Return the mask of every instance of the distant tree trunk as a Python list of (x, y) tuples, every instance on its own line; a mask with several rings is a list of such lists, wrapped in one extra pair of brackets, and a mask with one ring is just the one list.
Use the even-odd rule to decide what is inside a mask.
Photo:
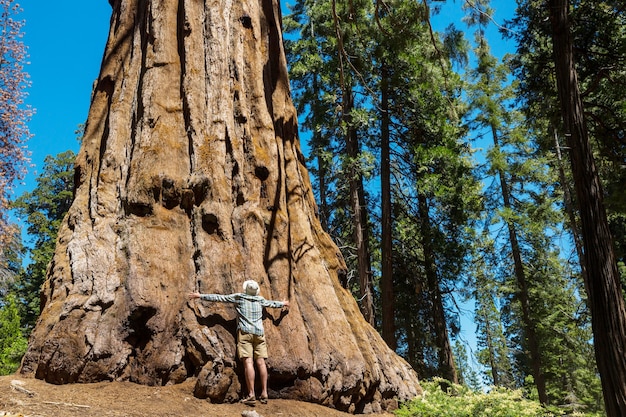
[(346, 173), (349, 185), (349, 202), (352, 216), (353, 234), (354, 243), (356, 247), (360, 297), (359, 306), (364, 317), (369, 324), (374, 324), (373, 299), (371, 285), (371, 263), (368, 243), (367, 214), (364, 189), (361, 170), (356, 164), (360, 156), (360, 148), (357, 131), (353, 125), (352, 112), (354, 104), (352, 85), (346, 76), (344, 58), (346, 53), (344, 49), (342, 33), (336, 7), (336, 0), (332, 0), (332, 11), (335, 30), (337, 38), (337, 51), (339, 59), (339, 81), (342, 97), (341, 104), (342, 108), (341, 115), (346, 131), (344, 136), (345, 142), (345, 151), (349, 161)]
[(353, 238), (357, 254), (357, 266), (359, 281), (360, 300), (359, 304), (363, 315), (366, 321), (373, 325), (374, 321), (373, 300), (371, 285), (371, 263), (368, 243), (367, 210), (362, 175), (357, 162), (360, 157), (360, 149), (357, 130), (352, 125), (351, 112), (353, 108), (352, 90), (348, 87), (343, 94), (344, 100), (344, 118), (347, 128), (345, 136), (346, 146), (346, 153), (349, 159), (349, 167), (346, 175), (348, 176), (353, 232)]
[(418, 202), (421, 226), (423, 238), (422, 243), (424, 254), (425, 272), (428, 285), (428, 292), (432, 307), (432, 315), (435, 334), (435, 341), (438, 351), (439, 375), (452, 383), (458, 383), (458, 377), (457, 370), (455, 365), (453, 352), (449, 337), (442, 295), (436, 269), (430, 220), (427, 199), (422, 193), (418, 193)]
[(603, 192), (590, 147), (582, 100), (580, 94), (575, 66), (568, 16), (569, 4), (568, 0), (550, 0), (548, 4), (552, 28), (552, 36), (558, 94), (561, 105), (564, 131), (570, 148), (570, 158), (581, 218), (581, 230), (584, 248), (584, 259), (588, 280), (588, 295), (592, 316), (592, 323), (597, 364), (601, 378), (607, 417), (626, 416), (626, 322), (626, 313), (613, 246), (613, 241), (610, 231), (603, 202)]
[[(324, 156), (324, 152), (328, 149), (329, 145), (328, 140), (325, 139), (320, 132), (314, 130), (312, 140), (313, 150), (317, 164), (317, 173), (316, 177), (317, 183), (319, 208), (318, 213), (322, 227), (325, 231), (329, 231), (329, 216), (330, 210), (328, 202), (328, 188), (327, 183), (329, 172), (329, 163)], [(316, 77), (315, 76), (313, 83), (313, 88), (316, 95), (318, 92)]]
[[(318, 171), (317, 175), (319, 198), (319, 215), (322, 226), (324, 230), (328, 231), (329, 221), (329, 210), (327, 198), (327, 177), (329, 169), (329, 164), (324, 156), (324, 152), (329, 150), (329, 141), (324, 139), (320, 130), (314, 127), (312, 142), (316, 150), (316, 155)], [(323, 115), (324, 108), (321, 104), (319, 80), (319, 76), (315, 73), (312, 78), (313, 102), (312, 104), (314, 117), (318, 119)], [(315, 40), (314, 22), (310, 21), (311, 33), (311, 39)]]
[(575, 248), (579, 262), (586, 293), (589, 294), (588, 282), (588, 278), (584, 261), (584, 254), (583, 245), (581, 241), (581, 235), (576, 218), (574, 207), (574, 201), (571, 194), (570, 184), (565, 175), (565, 169), (563, 165), (563, 160), (557, 130), (554, 128), (555, 149), (557, 157), (559, 177), (559, 180), (562, 185), (563, 191), (563, 197), (565, 213), (567, 214), (569, 224), (573, 238)]
[(316, 402), (352, 412), (367, 412), (388, 408), (419, 393), (418, 379), (406, 362), (393, 353), (360, 313), (354, 298), (339, 285), (339, 276), (347, 272), (338, 248), (321, 228), (297, 136), (297, 119), (290, 95), (281, 31), (280, 5), (277, 0), (226, 2), (179, 0), (115, 0), (101, 72), (94, 90), (84, 138), (75, 168), (76, 196), (59, 232), (58, 242), (42, 293), (43, 308), (20, 371), (54, 383), (125, 380), (152, 385), (172, 384), (197, 376), (195, 395), (217, 402), (237, 400), (241, 387), (241, 364), (235, 358), (236, 312), (226, 304), (203, 304), (187, 301), (187, 292), (222, 293), (239, 292), (244, 279), (256, 279), (267, 299), (290, 299), (292, 307), (286, 316), (270, 310), (265, 325), (269, 346), (270, 387), (276, 396)]
[[(491, 273), (486, 273), (489, 264), (481, 260), (477, 263), (474, 296), (476, 305), (475, 314), (475, 322), (477, 326), (479, 357), (479, 362), (487, 368), (491, 375), (493, 385), (513, 388), (512, 375), (507, 344), (503, 332), (503, 326), (501, 320), (501, 313), (495, 301), (498, 297), (494, 294), (496, 285)], [(485, 259), (490, 256), (491, 250), (485, 247), (486, 251), (480, 250), (479, 257)]]
[(501, 386), (500, 369), (499, 363), (496, 352), (497, 348), (494, 340), (491, 319), (487, 313), (487, 307), (493, 305), (490, 301), (491, 297), (484, 289), (484, 282), (488, 280), (483, 274), (479, 274), (476, 278), (476, 303), (483, 308), (476, 308), (476, 318), (483, 323), (483, 328), (480, 330), (484, 336), (484, 348), (487, 352), (488, 359), (484, 361), (488, 364), (488, 368), (490, 372), (494, 386)]
[[(521, 250), (519, 243), (517, 230), (513, 222), (507, 221), (507, 226), (514, 265), (514, 274), (516, 278), (518, 289), (517, 295), (522, 309), (522, 321), (525, 344), (530, 353), (531, 366), (533, 375), (538, 392), (539, 401), (543, 404), (547, 404), (548, 400), (545, 377), (542, 366), (539, 345), (534, 322), (531, 316), (530, 296), (527, 279), (523, 264)], [(511, 195), (508, 182), (503, 171), (499, 170), (499, 174), (504, 207), (510, 209), (512, 206)], [(492, 126), (492, 134), (495, 147), (499, 147), (499, 139), (497, 130)]]
[(388, 80), (388, 68), (383, 64), (381, 72), (381, 187), (381, 271), (382, 327), (382, 335), (389, 347), (395, 350), (397, 346), (395, 330), (395, 305), (393, 279), (392, 213), (391, 188), (390, 143), (389, 101)]
[(501, 386), (499, 367), (496, 360), (495, 348), (494, 344), (492, 340), (491, 334), (490, 321), (486, 320), (485, 330), (486, 338), (486, 344), (488, 352), (489, 359), (488, 360), (494, 387), (495, 386)]

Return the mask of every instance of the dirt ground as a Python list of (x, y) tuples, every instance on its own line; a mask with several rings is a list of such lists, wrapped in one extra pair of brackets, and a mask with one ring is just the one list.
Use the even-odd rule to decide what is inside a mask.
[[(270, 399), (267, 405), (258, 404), (254, 408), (239, 404), (212, 404), (205, 400), (196, 398), (192, 395), (194, 382), (189, 381), (179, 385), (160, 387), (143, 386), (126, 382), (106, 382), (86, 384), (53, 385), (43, 381), (18, 375), (0, 376), (0, 416), (47, 417), (209, 417), (241, 417), (244, 411), (254, 411), (263, 417), (346, 417), (351, 415), (316, 404), (288, 400)], [(393, 417), (393, 414), (379, 414), (378, 417)]]

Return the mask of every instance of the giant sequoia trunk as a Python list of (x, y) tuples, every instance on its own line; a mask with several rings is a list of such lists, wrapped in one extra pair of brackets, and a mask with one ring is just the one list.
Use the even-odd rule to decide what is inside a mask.
[(418, 379), (406, 362), (394, 354), (362, 316), (353, 297), (339, 285), (339, 277), (346, 268), (337, 247), (321, 229), (297, 137), (297, 119), (290, 95), (280, 28), (280, 9), (277, 0), (214, 1), (210, 0), (114, 0), (109, 37), (100, 73), (94, 91), (84, 139), (76, 164), (76, 189), (74, 202), (60, 230), (57, 247), (42, 294), (42, 311), (20, 371), (54, 383), (126, 380), (146, 384), (172, 384), (197, 376), (195, 394), (218, 402), (237, 399), (241, 386), (241, 368), (235, 358), (235, 310), (223, 304), (203, 305), (187, 301), (187, 292), (222, 293), (238, 292), (244, 279), (258, 279), (265, 298), (292, 300), (289, 314), (270, 313), (265, 322), (269, 343), (270, 386), (277, 396), (316, 402), (354, 412), (378, 411), (419, 393)]

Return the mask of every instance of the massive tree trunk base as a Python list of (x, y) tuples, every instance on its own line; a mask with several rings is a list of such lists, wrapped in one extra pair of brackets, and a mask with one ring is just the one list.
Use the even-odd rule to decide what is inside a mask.
[[(237, 270), (246, 271), (244, 256), (235, 256), (217, 261), (205, 273), (217, 277), (197, 279), (193, 271), (193, 245), (184, 246), (184, 235), (190, 235), (188, 227), (165, 228), (185, 221), (186, 215), (180, 208), (177, 215), (157, 206), (153, 215), (142, 218), (131, 216), (117, 220), (104, 229), (109, 236), (100, 236), (90, 229), (82, 251), (94, 251), (92, 258), (105, 250), (103, 245), (116, 247), (115, 254), (96, 266), (103, 271), (91, 270), (92, 275), (102, 273), (102, 279), (85, 282), (76, 279), (80, 261), (73, 261), (61, 251), (57, 251), (44, 291), (45, 307), (34, 331), (20, 371), (56, 384), (118, 380), (150, 385), (163, 385), (183, 382), (188, 378), (198, 376), (194, 395), (216, 402), (234, 402), (240, 397), (243, 384), (241, 364), (236, 358), (235, 346), (236, 320), (234, 309), (227, 305), (192, 302), (186, 299), (186, 293), (198, 289), (204, 292), (234, 292), (238, 290)], [(260, 279), (264, 294), (269, 298), (280, 299), (289, 293), (289, 288), (272, 290), (284, 283), (291, 288), (292, 309), (287, 313), (269, 310), (265, 323), (270, 352), (270, 389), (276, 397), (314, 402), (351, 412), (375, 412), (396, 407), (398, 402), (412, 398), (420, 392), (414, 371), (388, 348), (376, 331), (365, 322), (352, 296), (340, 286), (336, 272), (343, 266), (335, 249), (327, 239), (318, 243), (322, 250), (310, 249), (314, 256), (304, 254), (293, 271), (290, 283), (285, 283), (289, 275)], [(66, 226), (60, 241), (81, 239)], [(334, 266), (323, 260), (324, 255), (334, 260)]]
[(20, 372), (57, 384), (103, 381), (130, 381), (147, 385), (175, 384), (197, 377), (194, 395), (216, 402), (236, 401), (242, 393), (242, 367), (235, 354), (236, 315), (231, 305), (187, 300), (188, 292), (237, 293), (245, 279), (257, 279), (265, 298), (292, 302), (288, 313), (270, 309), (264, 322), (269, 348), (270, 387), (275, 396), (314, 402), (350, 412), (377, 412), (418, 395), (420, 388), (415, 371), (386, 345), (380, 336), (363, 318), (353, 297), (338, 284), (346, 269), (338, 248), (321, 228), (297, 136), (297, 118), (291, 100), (282, 45), (279, 3), (269, 0), (232, 2), (153, 0), (116, 0), (100, 76), (96, 83), (81, 150), (76, 161), (76, 198), (59, 232), (58, 242), (42, 294), (42, 313), (30, 339)]

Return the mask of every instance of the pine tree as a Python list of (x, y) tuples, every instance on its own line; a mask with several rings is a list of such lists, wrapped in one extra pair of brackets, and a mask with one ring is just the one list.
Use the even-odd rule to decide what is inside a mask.
[[(370, 88), (380, 93), (376, 108), (380, 109), (381, 138), (386, 139), (386, 126), (390, 126), (389, 132), (391, 208), (393, 226), (394, 292), (398, 304), (396, 317), (405, 314), (415, 315), (424, 329), (417, 329), (410, 322), (396, 323), (401, 340), (406, 340), (408, 333), (424, 339), (420, 343), (408, 342), (422, 349), (420, 355), (415, 348), (406, 349), (416, 365), (426, 372), (433, 357), (436, 373), (454, 382), (457, 377), (451, 340), (457, 330), (456, 316), (452, 313), (450, 292), (463, 274), (463, 264), (471, 239), (468, 229), (476, 212), (477, 185), (469, 164), (466, 144), (462, 142), (463, 132), (458, 115), (461, 106), (458, 97), (459, 79), (450, 70), (451, 50), (445, 48), (431, 33), (427, 6), (412, 2), (396, 1), (377, 8), (376, 83)], [(409, 271), (414, 276), (405, 281), (404, 263), (416, 263)], [(406, 284), (412, 285), (407, 299), (401, 292)], [(412, 254), (404, 249), (407, 245), (417, 245)], [(406, 228), (414, 234), (395, 233)], [(380, 145), (382, 161), (386, 147)], [(417, 257), (412, 262), (406, 256)]]
[(485, 129), (494, 141), (490, 157), (491, 167), (499, 182), (498, 191), (502, 200), (501, 208), (508, 236), (507, 242), (513, 262), (512, 270), (517, 286), (516, 299), (520, 306), (523, 344), (530, 354), (530, 362), (540, 401), (545, 405), (548, 401), (544, 371), (542, 366), (536, 324), (531, 317), (530, 289), (522, 252), (521, 232), (520, 227), (515, 220), (515, 213), (513, 187), (511, 177), (517, 174), (508, 171), (509, 160), (502, 149), (507, 146), (516, 146), (513, 132), (509, 127), (513, 122), (505, 109), (508, 92), (502, 86), (506, 81), (506, 72), (496, 66), (495, 59), (490, 53), (484, 34), (484, 27), (491, 12), (488, 1), (473, 3), (468, 19), (471, 24), (477, 25), (476, 42), (477, 68), (469, 74), (476, 80), (475, 94), (472, 98), (472, 104), (476, 110), (476, 118), (478, 126)]
[(476, 246), (471, 274), (474, 278), (473, 287), (473, 298), (476, 304), (475, 313), (475, 320), (477, 327), (477, 361), (485, 368), (485, 378), (488, 385), (500, 386), (512, 389), (516, 387), (511, 362), (511, 356), (506, 338), (499, 304), (502, 296), (496, 273), (498, 264), (493, 238), (488, 236), (487, 230), (480, 237)]
[[(428, 22), (428, 9), (422, 4), (406, 1), (395, 1), (387, 3), (352, 4), (347, 18), (337, 3), (300, 2), (294, 9), (293, 19), (302, 38), (286, 43), (293, 56), (301, 58), (291, 67), (292, 81), (302, 91), (299, 95), (301, 107), (311, 110), (304, 117), (304, 126), (318, 120), (316, 129), (328, 140), (322, 145), (325, 152), (337, 161), (358, 162), (362, 173), (368, 150), (378, 157), (375, 174), (381, 177), (381, 206), (373, 198), (364, 200), (370, 213), (382, 226), (371, 229), (372, 253), (381, 257), (372, 272), (381, 278), (374, 281), (376, 293), (380, 294), (381, 330), (387, 343), (398, 348), (416, 366), (431, 374), (442, 371), (447, 379), (455, 379), (451, 337), (458, 327), (451, 309), (449, 293), (462, 274), (464, 260), (471, 238), (466, 228), (475, 209), (478, 186), (472, 174), (459, 116), (459, 78), (450, 71), (446, 49), (431, 34)], [(340, 91), (341, 79), (351, 82), (352, 96), (360, 98), (359, 107), (350, 111), (350, 120), (337, 127), (337, 120), (328, 118), (338, 106), (327, 105), (325, 112), (316, 107), (319, 97), (333, 98), (334, 91)], [(345, 197), (350, 188), (336, 176), (330, 176), (335, 197), (330, 208), (330, 232), (353, 229), (338, 220), (349, 219)], [(364, 138), (359, 159), (343, 157), (341, 138), (356, 132)], [(335, 79), (327, 75), (337, 67), (344, 68)], [(361, 17), (362, 10), (370, 10), (369, 20)], [(331, 31), (333, 27), (345, 28), (343, 32)], [(346, 247), (354, 240), (343, 238)], [(336, 95), (331, 103), (342, 103)], [(416, 250), (404, 250), (409, 245), (416, 246)], [(431, 330), (437, 337), (425, 336)], [(408, 285), (408, 297), (402, 294)], [(394, 267), (389, 271), (390, 258)], [(334, 16), (332, 26), (327, 23)]]
[(335, 135), (332, 117), (335, 109), (332, 79), (334, 79), (331, 69), (335, 61), (336, 51), (329, 52), (328, 38), (333, 36), (333, 28), (325, 16), (329, 15), (329, 2), (299, 1), (290, 6), (290, 14), (283, 17), (283, 28), (287, 35), (284, 41), (286, 54), (289, 65), (290, 82), (293, 88), (294, 103), (301, 118), (300, 131), (311, 133), (308, 141), (309, 153), (308, 167), (313, 176), (313, 183), (319, 208), (319, 218), (325, 230), (330, 230), (331, 215), (330, 200), (334, 200), (332, 194), (334, 153), (331, 144)]
[(454, 351), (459, 377), (459, 383), (466, 386), (475, 391), (481, 390), (482, 385), (478, 375), (474, 368), (470, 364), (467, 352), (467, 346), (457, 339), (454, 346)]
[[(583, 0), (570, 7), (571, 27), (571, 36), (577, 59), (576, 65), (579, 88), (584, 97), (587, 128), (597, 169), (604, 188), (604, 202), (611, 232), (614, 237), (616, 258), (618, 262), (626, 263), (626, 248), (623, 244), (626, 233), (626, 203), (622, 190), (626, 172), (622, 168), (625, 153), (623, 132), (626, 126), (625, 97), (621, 92), (626, 84), (626, 76), (620, 63), (626, 59), (626, 10), (616, 1), (603, 1)], [(532, 0), (519, 1), (517, 12), (504, 33), (517, 42), (517, 52), (513, 64), (513, 73), (520, 82), (517, 93), (521, 100), (526, 118), (538, 127), (548, 125), (554, 134), (545, 136), (540, 145), (545, 149), (554, 149), (555, 136), (560, 142), (563, 160), (567, 163), (569, 156), (569, 145), (564, 144), (566, 139), (560, 132), (561, 117), (554, 77), (553, 53), (551, 39), (551, 26), (548, 9), (543, 2)], [(580, 225), (575, 225), (571, 220), (573, 233), (578, 233)], [(568, 172), (569, 187), (573, 189), (573, 182)], [(571, 201), (577, 206), (576, 195)]]
[[(490, 12), (486, 2), (474, 3), (473, 20), (478, 26), (476, 39), (478, 60), (476, 69), (470, 72), (474, 84), (470, 96), (476, 112), (475, 120), (495, 142), (487, 155), (490, 172), (497, 177), (497, 186), (487, 190), (488, 197), (496, 188), (499, 202), (495, 208), (508, 238), (495, 242), (508, 248), (500, 261), (503, 267), (500, 280), (504, 298), (502, 311), (516, 370), (514, 374), (518, 384), (532, 374), (541, 403), (565, 405), (572, 398), (585, 397), (589, 399), (586, 406), (597, 407), (597, 395), (590, 394), (591, 390), (579, 383), (580, 375), (593, 375), (594, 365), (584, 353), (579, 357), (569, 353), (588, 351), (589, 332), (580, 309), (585, 306), (579, 296), (577, 274), (572, 274), (560, 253), (557, 244), (565, 220), (558, 209), (563, 197), (557, 183), (550, 157), (541, 146), (542, 139), (550, 134), (544, 129), (529, 129), (530, 123), (522, 118), (514, 95), (515, 83), (509, 85), (507, 67), (497, 63), (490, 54), (481, 27)], [(488, 297), (484, 305), (479, 301), (484, 313), (494, 310)], [(488, 218), (492, 232), (499, 220)], [(492, 349), (486, 359), (496, 358)], [(483, 337), (490, 336), (483, 327)], [(484, 7), (480, 14), (476, 7)]]

